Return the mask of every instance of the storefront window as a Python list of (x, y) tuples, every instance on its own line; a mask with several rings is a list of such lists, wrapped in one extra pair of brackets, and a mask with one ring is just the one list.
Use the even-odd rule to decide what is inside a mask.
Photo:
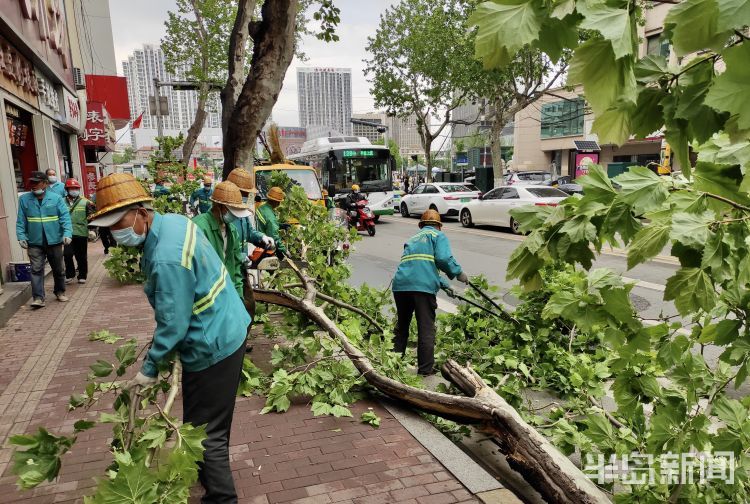
[(647, 54), (655, 56), (661, 56), (669, 58), (670, 53), (670, 46), (667, 40), (662, 38), (661, 33), (653, 35), (647, 37)]
[(12, 167), (14, 172), (16, 183), (16, 188), (18, 192), (24, 192), (28, 190), (27, 182), (31, 172), (38, 170), (35, 148), (31, 114), (9, 102), (5, 102), (6, 118), (12, 162)]
[(551, 103), (542, 104), (541, 115), (541, 138), (549, 138), (578, 135), (583, 135), (584, 126), (585, 101), (581, 98), (569, 100), (563, 100)]

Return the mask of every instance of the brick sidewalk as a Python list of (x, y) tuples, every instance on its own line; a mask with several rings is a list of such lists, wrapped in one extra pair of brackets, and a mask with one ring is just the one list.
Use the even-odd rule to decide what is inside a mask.
[[(83, 413), (66, 411), (70, 394), (82, 392), (90, 364), (99, 358), (112, 360), (114, 348), (106, 344), (88, 341), (87, 335), (92, 331), (106, 328), (122, 336), (136, 338), (144, 344), (150, 339), (154, 324), (152, 311), (140, 286), (121, 287), (108, 277), (102, 265), (103, 256), (98, 245), (90, 247), (90, 271), (88, 284), (69, 286), (70, 303), (55, 302), (48, 283), (47, 307), (37, 311), (24, 306), (0, 332), (0, 355), (4, 356), (0, 381), (0, 502), (36, 503), (82, 502), (82, 496), (90, 494), (112, 458), (107, 449), (112, 429), (104, 425), (81, 434), (75, 446), (63, 459), (63, 467), (58, 480), (24, 493), (19, 493), (9, 468), (12, 452), (6, 441), (10, 435), (34, 431), (41, 425), (56, 433), (70, 434)], [(479, 502), (383, 408), (375, 402), (361, 401), (352, 408), (354, 418), (313, 417), (307, 404), (296, 404), (285, 414), (259, 415), (264, 398), (238, 398), (231, 440), (232, 467), (240, 502), (260, 504), (283, 502), (316, 503), (342, 502), (367, 503), (430, 503)], [(381, 418), (381, 428), (375, 429), (356, 420), (370, 406)], [(96, 418), (100, 411), (90, 411), (89, 418)], [(181, 405), (177, 402), (174, 413), (180, 415)]]

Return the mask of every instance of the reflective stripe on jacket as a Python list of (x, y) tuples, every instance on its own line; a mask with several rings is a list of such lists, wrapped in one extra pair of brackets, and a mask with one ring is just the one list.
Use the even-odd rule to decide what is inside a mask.
[(447, 281), (439, 275), (441, 270), (452, 280), (463, 271), (452, 255), (448, 239), (444, 234), (431, 226), (426, 226), (406, 242), (399, 266), (393, 279), (392, 291), (414, 291), (435, 294), (442, 287), (448, 287)]
[(88, 236), (88, 222), (87, 218), (90, 213), (92, 203), (84, 197), (79, 197), (71, 203), (67, 197), (65, 201), (70, 213), (72, 224), (73, 236)]
[(72, 237), (73, 232), (69, 209), (62, 198), (48, 189), (45, 193), (41, 201), (31, 192), (23, 194), (19, 199), (19, 204), (16, 228), (18, 241), (27, 241), (30, 245), (43, 246), (43, 235), (46, 236), (47, 245), (56, 245), (62, 243), (64, 237)]
[(193, 222), (203, 233), (224, 264), (240, 297), (243, 295), (243, 271), (242, 264), (246, 257), (246, 253), (242, 252), (242, 243), (239, 239), (237, 231), (234, 226), (230, 225), (226, 226), (227, 234), (227, 240), (225, 245), (220, 225), (215, 218), (212, 212), (199, 215), (193, 218)]
[(282, 252), (286, 252), (286, 248), (282, 242), (279, 233), (279, 226), (276, 214), (273, 208), (266, 202), (263, 202), (256, 210), (256, 222), (257, 230), (261, 232), (261, 233), (274, 239), (276, 245), (276, 249)]
[(232, 286), (232, 281), (227, 270), (205, 236), (196, 225), (181, 215), (155, 213), (143, 250), (141, 267), (147, 278), (144, 290), (154, 311), (156, 324), (152, 345), (143, 364), (142, 371), (146, 376), (156, 376), (158, 364), (174, 350), (179, 351), (183, 367), (187, 372), (197, 372), (212, 366), (232, 354), (244, 343), (251, 320), (237, 292)]

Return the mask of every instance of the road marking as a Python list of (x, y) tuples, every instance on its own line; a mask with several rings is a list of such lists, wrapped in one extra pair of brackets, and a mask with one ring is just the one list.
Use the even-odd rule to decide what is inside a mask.
[(623, 276), (623, 281), (628, 282), (635, 283), (636, 286), (647, 289), (661, 292), (665, 292), (665, 285), (653, 283)]
[[(472, 229), (468, 229), (461, 227), (450, 227), (452, 233), (454, 232), (486, 237), (503, 239), (521, 242), (526, 238), (524, 236), (509, 234), (499, 234), (496, 232), (491, 232)], [(658, 255), (651, 259), (651, 261), (672, 265), (679, 265), (679, 261), (672, 256)], [(623, 250), (610, 247), (606, 250), (602, 250), (601, 254), (620, 257), (627, 257), (627, 253)], [(381, 217), (381, 220), (409, 226), (411, 223), (403, 218), (399, 219), (391, 217)]]

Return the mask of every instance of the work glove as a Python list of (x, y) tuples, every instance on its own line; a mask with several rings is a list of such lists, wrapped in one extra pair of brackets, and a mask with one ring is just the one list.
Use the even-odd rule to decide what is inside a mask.
[(275, 242), (273, 238), (264, 235), (261, 240), (261, 241), (265, 248), (270, 249), (276, 248), (275, 247)]
[(464, 272), (462, 271), (456, 278), (457, 278), (457, 280), (463, 283), (467, 284), (469, 283), (469, 279), (468, 275)]
[(135, 387), (148, 387), (153, 385), (157, 383), (157, 377), (149, 377), (145, 375), (141, 372), (137, 372), (139, 373), (132, 379), (127, 382), (124, 387), (127, 391)]
[(66, 246), (71, 244), (72, 242), (72, 238), (70, 237), (64, 237), (63, 240), (63, 244), (66, 245)]
[(20, 240), (19, 242), (20, 246), (24, 249), (28, 249), (28, 241), (26, 240)]
[(451, 298), (455, 298), (456, 295), (454, 290), (450, 287), (445, 287), (444, 285), (443, 289), (446, 294)]

